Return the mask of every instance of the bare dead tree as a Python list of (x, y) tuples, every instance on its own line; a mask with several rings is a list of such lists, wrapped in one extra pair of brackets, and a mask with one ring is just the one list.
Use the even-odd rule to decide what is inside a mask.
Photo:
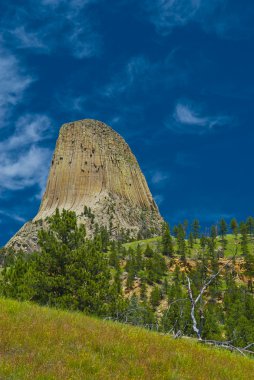
[(232, 352), (235, 351), (239, 353), (244, 356), (249, 355), (254, 355), (254, 352), (248, 349), (249, 348), (254, 345), (254, 343), (251, 343), (249, 344), (245, 347), (238, 347), (233, 345), (232, 342), (233, 341), (225, 341), (207, 340), (201, 340), (198, 342), (219, 347), (232, 351)]
[(194, 298), (193, 293), (191, 286), (191, 281), (188, 275), (186, 275), (187, 279), (187, 286), (189, 297), (191, 304), (191, 313), (192, 327), (197, 336), (200, 341), (202, 340), (201, 333), (201, 328), (199, 327), (198, 326), (195, 314), (196, 307), (199, 301), (201, 300), (202, 296), (208, 287), (222, 271), (232, 260), (230, 260), (222, 266), (219, 270), (219, 271), (212, 275), (204, 284), (196, 298)]

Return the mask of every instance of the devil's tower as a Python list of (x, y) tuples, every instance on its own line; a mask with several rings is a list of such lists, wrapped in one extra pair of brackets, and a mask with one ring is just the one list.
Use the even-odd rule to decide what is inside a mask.
[(118, 238), (123, 231), (130, 231), (130, 235), (134, 237), (138, 234), (148, 230), (155, 235), (160, 233), (162, 219), (150, 192), (148, 186), (135, 157), (122, 137), (104, 123), (94, 120), (86, 119), (80, 121), (64, 124), (61, 128), (53, 157), (45, 193), (38, 213), (32, 221), (25, 224), (17, 234), (9, 241), (8, 246), (29, 251), (37, 248), (37, 231), (42, 225), (46, 226), (45, 220), (55, 212), (56, 208), (75, 211), (80, 222), (85, 224), (88, 235), (92, 235), (96, 224), (106, 226), (113, 238)]

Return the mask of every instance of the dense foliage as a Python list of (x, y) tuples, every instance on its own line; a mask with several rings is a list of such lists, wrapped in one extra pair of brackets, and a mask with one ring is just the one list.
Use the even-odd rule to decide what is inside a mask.
[(94, 239), (87, 239), (84, 226), (78, 226), (75, 213), (64, 211), (60, 214), (58, 210), (48, 221), (49, 228), (39, 232), (39, 244), (42, 252), (29, 254), (21, 252), (2, 255), (3, 268), (1, 274), (0, 290), (2, 295), (20, 300), (30, 300), (40, 304), (81, 311), (159, 330), (177, 336), (186, 335), (218, 341), (230, 341), (235, 346), (254, 349), (254, 310), (253, 284), (254, 276), (254, 219), (250, 218), (245, 222), (238, 223), (234, 218), (229, 225), (222, 219), (217, 226), (212, 226), (207, 234), (201, 234), (200, 222), (196, 220), (189, 226), (187, 221), (174, 227), (172, 236), (168, 223), (163, 225), (161, 238), (146, 242), (124, 244), (120, 241), (110, 241), (107, 229), (97, 226)]
[(1, 289), (3, 295), (21, 300), (29, 300), (46, 305), (80, 310), (101, 315), (109, 313), (113, 304), (118, 302), (118, 294), (111, 282), (110, 271), (107, 260), (103, 252), (103, 233), (98, 233), (93, 240), (88, 240), (83, 226), (78, 227), (75, 213), (64, 211), (60, 214), (58, 210), (49, 220), (49, 230), (39, 231), (39, 244), (42, 252), (26, 255), (20, 251), (12, 260), (8, 260), (3, 270)]

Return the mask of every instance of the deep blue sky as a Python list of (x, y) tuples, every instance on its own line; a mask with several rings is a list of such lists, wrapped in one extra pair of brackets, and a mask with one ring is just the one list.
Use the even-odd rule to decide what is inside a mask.
[(0, 3), (0, 244), (4, 244), (24, 223), (36, 214), (45, 185), (48, 169), (58, 132), (62, 123), (84, 118), (95, 118), (109, 124), (127, 140), (137, 158), (163, 215), (172, 224), (188, 219), (198, 218), (207, 225), (215, 222), (221, 217), (242, 219), (254, 214), (253, 198), (254, 190), (253, 161), (254, 123), (254, 0), (212, 0), (116, 0), (40, 0), (6, 1)]

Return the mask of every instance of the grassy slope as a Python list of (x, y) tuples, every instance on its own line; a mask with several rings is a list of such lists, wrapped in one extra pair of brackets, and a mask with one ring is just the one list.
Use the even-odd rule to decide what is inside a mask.
[(0, 299), (0, 379), (21, 380), (46, 380), (111, 379), (144, 379), (148, 380), (165, 379), (169, 380), (202, 379), (208, 380), (233, 379), (252, 379), (254, 371), (254, 361), (226, 351), (202, 346), (190, 339), (177, 340), (137, 328), (110, 322), (103, 321), (80, 314), (54, 310), (19, 302)]
[[(236, 251), (236, 243), (238, 243), (238, 254), (236, 255), (240, 256), (241, 254), (240, 241), (240, 236), (239, 234), (237, 240), (236, 240), (234, 235), (230, 234), (227, 234), (226, 236), (227, 246), (226, 244), (225, 254), (224, 252), (225, 257), (231, 257), (235, 255)], [(161, 245), (161, 237), (155, 237), (149, 239), (131, 242), (123, 245), (127, 248), (137, 249), (136, 248), (139, 243), (140, 245), (143, 249), (149, 244), (151, 248), (155, 249)], [(188, 259), (189, 258), (193, 257), (193, 258), (197, 255), (198, 251), (202, 251), (201, 250), (199, 242), (199, 238), (196, 244), (194, 244), (193, 248), (188, 251), (186, 255)], [(218, 237), (216, 240), (216, 247), (217, 249), (222, 246), (222, 243), (220, 238)], [(249, 244), (248, 245), (250, 253), (252, 251), (254, 242), (249, 240)], [(175, 242), (174, 240), (174, 244), (175, 246)]]

